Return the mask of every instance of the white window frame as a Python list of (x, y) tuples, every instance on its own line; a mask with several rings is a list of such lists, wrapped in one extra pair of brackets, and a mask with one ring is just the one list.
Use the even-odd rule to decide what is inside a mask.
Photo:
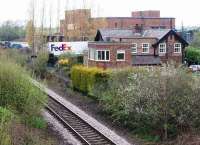
[[(103, 49), (101, 50), (96, 50), (96, 59), (95, 57), (96, 61), (104, 62), (106, 62), (110, 61), (110, 50)], [(105, 53), (105, 59), (103, 60), (99, 60), (98, 57), (98, 52), (100, 51), (104, 51)], [(107, 58), (106, 54), (107, 50), (109, 53), (109, 60), (106, 60), (106, 56)]]
[[(125, 61), (125, 50), (117, 50), (116, 60), (119, 61)], [(124, 59), (118, 59), (118, 54), (124, 54)]]
[[(132, 54), (136, 54), (137, 52), (137, 43), (132, 43), (131, 52)], [(134, 48), (136, 51), (133, 51)], [(135, 46), (134, 47), (134, 45), (135, 45)]]
[[(161, 54), (165, 54), (166, 52), (166, 43), (160, 43), (159, 45), (159, 53)], [(165, 51), (161, 52), (160, 50), (163, 49)], [(163, 45), (163, 48), (160, 47)]]
[[(96, 57), (96, 49), (92, 48), (89, 48), (89, 60), (93, 60), (94, 61)], [(91, 50), (93, 50), (93, 55), (94, 55), (92, 59), (91, 57), (92, 53), (91, 55)]]
[[(150, 45), (149, 43), (142, 43), (142, 48), (142, 53), (149, 53)], [(146, 52), (143, 51), (145, 49), (143, 48), (147, 48), (149, 50)], [(148, 47), (144, 47), (145, 44), (149, 45), (148, 46)]]
[[(174, 53), (181, 53), (182, 51), (182, 44), (180, 43), (174, 43), (174, 49)], [(181, 46), (177, 47), (176, 46), (177, 44)], [(175, 51), (177, 49), (179, 49), (179, 51)]]

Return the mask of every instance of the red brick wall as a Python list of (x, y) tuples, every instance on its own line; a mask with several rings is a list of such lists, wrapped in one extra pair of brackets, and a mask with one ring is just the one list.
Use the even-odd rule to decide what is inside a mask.
[(135, 28), (136, 25), (141, 26), (142, 24), (144, 29), (157, 28), (167, 28), (165, 29), (175, 28), (175, 19), (171, 18), (147, 18), (143, 19), (137, 18), (121, 18), (115, 17), (117, 18), (107, 18), (108, 28)]
[[(144, 14), (146, 18), (145, 19), (141, 18), (127, 17), (112, 17), (114, 18), (105, 17), (104, 22), (106, 19), (107, 25), (106, 29), (107, 28), (126, 28), (124, 29), (131, 28), (135, 28), (136, 25), (141, 26), (142, 24), (144, 29), (155, 28), (167, 28), (165, 29), (175, 28), (175, 19), (173, 18), (160, 18), (160, 12), (158, 11), (146, 11), (142, 13)], [(80, 27), (84, 27), (84, 21), (87, 21), (88, 23), (89, 19), (92, 19), (92, 21), (99, 21), (99, 18), (91, 18), (91, 11), (86, 9), (87, 10), (76, 10), (66, 11), (65, 14), (65, 21), (61, 21), (61, 26), (60, 31), (63, 33), (69, 24), (75, 24)], [(140, 15), (136, 11), (134, 15)], [(67, 23), (64, 26), (63, 22)]]
[(150, 11), (152, 10), (148, 11), (136, 11), (132, 12), (132, 17), (154, 17), (159, 18), (160, 16), (160, 11), (154, 11), (156, 10)]
[[(132, 55), (154, 55), (154, 47), (153, 49), (152, 44), (155, 44), (156, 43), (156, 39), (152, 38), (147, 39), (149, 38), (137, 38), (133, 39), (122, 39), (122, 42), (136, 43), (137, 45), (137, 53)], [(149, 53), (142, 53), (143, 49), (142, 47), (142, 43), (149, 43), (150, 48), (149, 49)]]
[[(112, 44), (107, 43), (106, 45), (106, 43), (102, 44), (102, 43), (97, 44), (93, 43), (89, 43), (89, 48), (96, 48), (96, 50), (110, 50), (110, 61), (102, 62), (100, 61), (88, 60), (88, 65), (91, 66), (96, 66), (104, 68), (118, 68), (130, 66), (132, 65), (132, 61), (131, 52), (130, 46), (132, 45), (128, 44), (124, 44), (120, 43), (116, 44), (112, 43)], [(125, 61), (117, 61), (117, 50), (125, 50)]]

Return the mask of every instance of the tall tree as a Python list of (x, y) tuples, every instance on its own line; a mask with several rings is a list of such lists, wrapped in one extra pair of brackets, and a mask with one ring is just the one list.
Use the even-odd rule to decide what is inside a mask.
[(194, 34), (194, 38), (191, 44), (191, 46), (195, 47), (200, 49), (200, 31), (196, 31)]
[(12, 41), (16, 39), (24, 38), (25, 32), (24, 27), (19, 25), (14, 22), (10, 21), (5, 21), (7, 22), (4, 22), (0, 28), (0, 40), (3, 41)]
[(32, 49), (32, 53), (35, 55), (37, 51), (35, 45), (35, 30), (36, 32), (35, 23), (35, 16), (36, 6), (36, 2), (35, 0), (31, 0), (30, 3), (29, 10), (28, 8), (29, 17), (26, 27), (26, 41), (28, 42)]
[(34, 36), (33, 38), (34, 35), (34, 30), (35, 32), (34, 28), (35, 30), (34, 25), (32, 20), (29, 20), (26, 25), (26, 40), (31, 47), (33, 48)]

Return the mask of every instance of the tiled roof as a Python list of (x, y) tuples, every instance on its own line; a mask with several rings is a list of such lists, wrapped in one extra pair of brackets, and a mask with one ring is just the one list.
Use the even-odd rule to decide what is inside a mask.
[(132, 59), (132, 65), (160, 65), (161, 64), (160, 57), (155, 56), (143, 55), (145, 56), (139, 55), (141, 56), (133, 56)]
[[(99, 30), (101, 34), (101, 36), (102, 36), (105, 41), (106, 39), (107, 38), (130, 38), (134, 37), (134, 34), (132, 30), (128, 29), (101, 29)], [(138, 33), (139, 37), (140, 36), (142, 35)]]
[(171, 29), (152, 29), (143, 31), (143, 33), (136, 33), (132, 31), (134, 30), (126, 29), (99, 29), (99, 31), (104, 41), (106, 41), (108, 37), (109, 38), (155, 38), (160, 39), (166, 35), (170, 30)]
[(151, 29), (149, 30), (145, 30), (142, 36), (145, 37), (151, 37), (159, 39), (163, 38), (170, 30), (171, 29)]

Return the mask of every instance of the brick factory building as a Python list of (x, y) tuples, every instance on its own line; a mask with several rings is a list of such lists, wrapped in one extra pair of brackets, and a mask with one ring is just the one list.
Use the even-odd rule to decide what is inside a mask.
[(103, 28), (118, 29), (130, 29), (134, 31), (141, 31), (151, 29), (174, 29), (175, 27), (175, 18), (169, 17), (168, 18), (160, 16), (160, 11), (134, 11), (130, 17), (108, 17), (92, 18), (90, 9), (78, 9), (76, 10), (69, 10), (65, 12), (65, 20), (61, 20), (60, 23), (60, 32), (64, 35), (66, 40), (68, 41), (83, 40), (93, 40), (94, 37), (96, 33), (97, 29)]

